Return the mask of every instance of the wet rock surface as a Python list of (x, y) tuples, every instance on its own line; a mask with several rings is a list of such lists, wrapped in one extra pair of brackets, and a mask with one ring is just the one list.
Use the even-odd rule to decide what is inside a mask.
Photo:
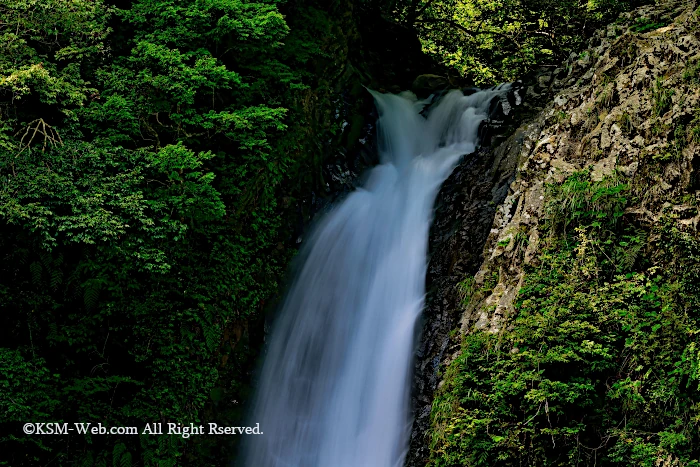
[[(491, 225), (499, 207), (507, 197), (510, 185), (515, 179), (518, 157), (524, 145), (532, 143), (532, 135), (539, 127), (535, 126), (519, 128), (495, 149), (484, 148), (466, 157), (443, 185), (436, 203), (435, 219), (430, 233), (429, 260), (427, 279), (428, 298), (423, 317), (423, 332), (417, 351), (413, 389), (413, 402), (415, 417), (407, 466), (425, 465), (429, 452), (425, 434), (428, 428), (433, 393), (439, 382), (439, 368), (450, 349), (451, 335), (461, 316), (462, 293), (457, 285), (467, 276), (476, 274), (483, 260), (483, 247), (491, 233)], [(494, 129), (490, 129), (491, 137), (496, 138), (495, 129), (508, 130), (501, 124)]]

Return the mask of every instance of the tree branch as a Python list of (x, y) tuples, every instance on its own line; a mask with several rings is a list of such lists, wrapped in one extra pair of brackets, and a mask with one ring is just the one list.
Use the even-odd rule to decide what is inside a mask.
[(446, 24), (470, 36), (475, 37), (479, 35), (495, 35), (503, 38), (511, 42), (516, 46), (518, 53), (523, 61), (526, 62), (525, 56), (523, 54), (521, 45), (510, 36), (504, 33), (496, 31), (473, 31), (452, 20), (435, 18), (429, 18), (425, 19), (418, 19), (414, 22), (417, 24), (437, 24), (441, 23)]

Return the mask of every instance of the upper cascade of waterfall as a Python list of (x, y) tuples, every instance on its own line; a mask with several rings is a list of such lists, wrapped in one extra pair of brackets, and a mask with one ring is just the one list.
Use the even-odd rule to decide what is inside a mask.
[(398, 95), (373, 93), (379, 113), (378, 129), (380, 165), (372, 169), (365, 185), (351, 194), (320, 221), (299, 255), (297, 275), (289, 290), (273, 330), (250, 422), (259, 424), (263, 434), (246, 438), (241, 465), (252, 467), (401, 467), (405, 458), (412, 419), (410, 407), (411, 373), (417, 322), (424, 305), (428, 237), (434, 201), (440, 186), (464, 154), (473, 152), (477, 146), (479, 125), (487, 118), (491, 99), (508, 91), (506, 86), (465, 96), (459, 91), (450, 91), (438, 99), (419, 100), (409, 92)]
[[(420, 101), (410, 90), (399, 94), (387, 94), (371, 91), (380, 115), (378, 136), (379, 144), (380, 162), (402, 166), (419, 154), (432, 154), (442, 147), (452, 146), (455, 151), (467, 154), (474, 151), (478, 143), (478, 133), (480, 124), (487, 118), (491, 101), (496, 97), (506, 95), (511, 88), (511, 84), (504, 84), (491, 89), (479, 91), (466, 96), (459, 90), (448, 91), (440, 98), (434, 95)], [(424, 117), (426, 107), (428, 107), (427, 118)]]

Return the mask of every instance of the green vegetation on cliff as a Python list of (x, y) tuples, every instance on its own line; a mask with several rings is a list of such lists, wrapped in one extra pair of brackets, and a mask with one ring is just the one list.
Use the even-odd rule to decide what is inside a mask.
[[(518, 171), (508, 193), (514, 207), (504, 205), (484, 249), (484, 261), (475, 277), (464, 278), (459, 286), (469, 303), (461, 309), (461, 326), (450, 355), (444, 357), (440, 385), (433, 402), (429, 435), (431, 466), (696, 466), (700, 465), (700, 169), (698, 155), (700, 98), (697, 76), (699, 12), (695, 4), (667, 3), (641, 8), (596, 34), (589, 50), (564, 64), (569, 73), (554, 84), (553, 101), (510, 142), (518, 158)], [(681, 51), (675, 47), (686, 37), (692, 37)]]
[(631, 190), (614, 175), (598, 183), (589, 180), (589, 172), (579, 172), (548, 189), (546, 218), (540, 232), (547, 238), (535, 263), (528, 271), (507, 330), (497, 334), (478, 332), (464, 335), (461, 352), (445, 371), (444, 382), (433, 404), (430, 466), (543, 465), (698, 466), (697, 454), (700, 450), (700, 347), (698, 341), (700, 326), (700, 236), (691, 229), (679, 229), (670, 210), (652, 231), (636, 225), (623, 215)]

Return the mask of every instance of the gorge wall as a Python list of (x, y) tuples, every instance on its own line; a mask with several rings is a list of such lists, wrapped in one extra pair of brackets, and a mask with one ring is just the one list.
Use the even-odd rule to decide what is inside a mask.
[(407, 466), (518, 465), (697, 465), (700, 449), (697, 425), (700, 413), (698, 396), (700, 245), (698, 205), (700, 201), (700, 22), (695, 2), (668, 2), (636, 9), (595, 34), (586, 50), (555, 69), (540, 73), (524, 95), (530, 114), (505, 142), (466, 158), (442, 187), (432, 232), (425, 327), (418, 351), (414, 392), (416, 416)]

